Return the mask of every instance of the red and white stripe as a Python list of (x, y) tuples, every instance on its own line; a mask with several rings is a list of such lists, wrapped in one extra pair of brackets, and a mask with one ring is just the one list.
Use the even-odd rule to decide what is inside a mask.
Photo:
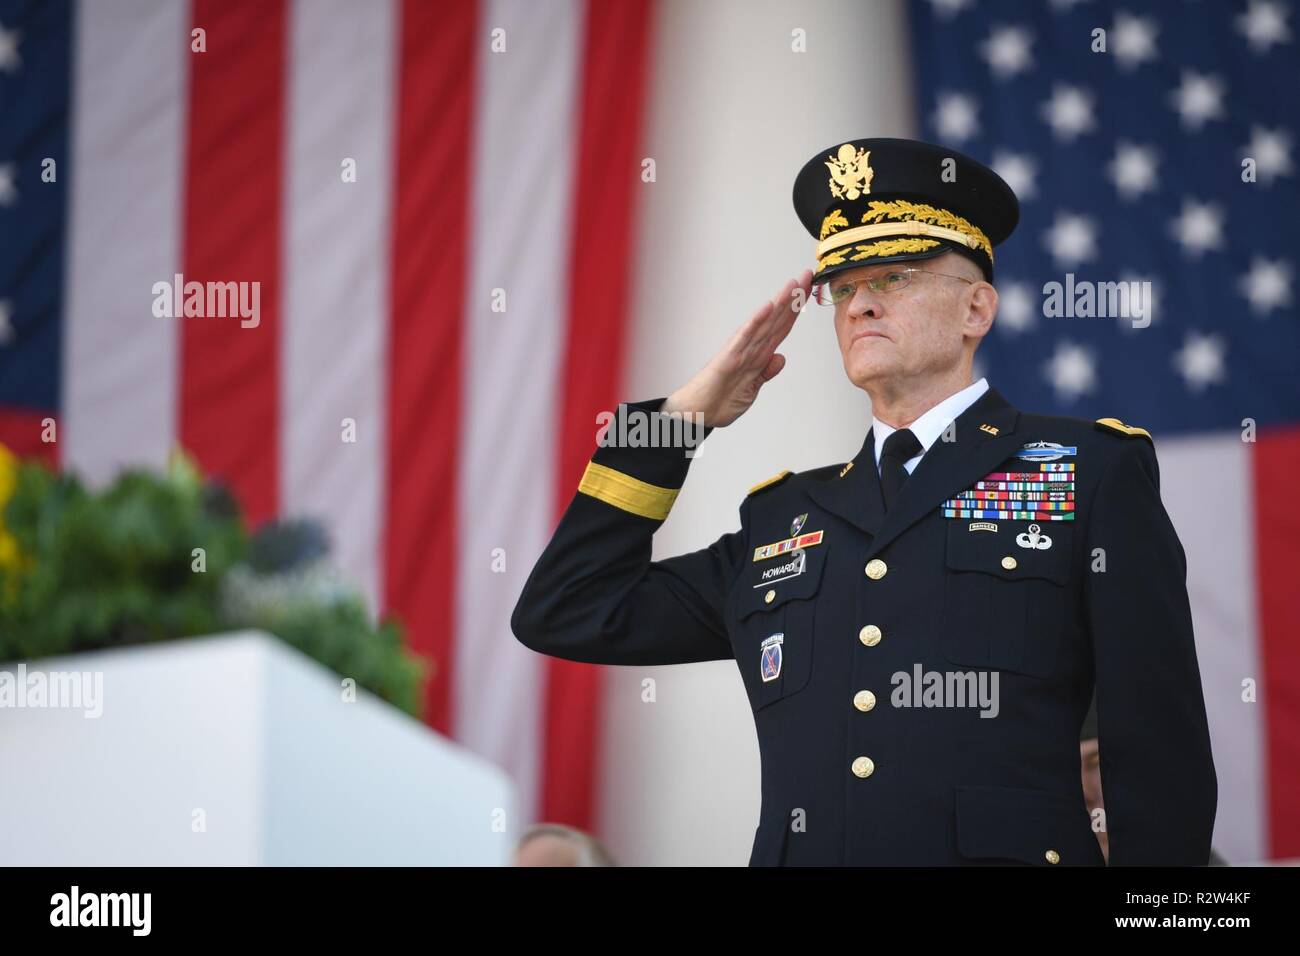
[(450, 733), (456, 645), (456, 578), (462, 557), (460, 543), (458, 457), (463, 430), (464, 316), (468, 276), (470, 160), (469, 147), (474, 108), (473, 67), (480, 44), (477, 4), (466, 0), (434, 5), (408, 0), (401, 7), (395, 94), (392, 218), (389, 237), (390, 311), (385, 405), (388, 419), (384, 525), (384, 606), (400, 614), (407, 626), (410, 644), (433, 661), (426, 718), (437, 729)]
[[(328, 528), (336, 562), (362, 588), (372, 609), (379, 606), (386, 464), (389, 285), (388, 255), (393, 194), (392, 154), (397, 8), (390, 0), (296, 0), (289, 21), (284, 257), (285, 291), (280, 358), (279, 418), (283, 425), (280, 450), (279, 491), (283, 514), (312, 516)], [(343, 162), (355, 161), (356, 180), (344, 182)], [(355, 442), (343, 442), (345, 420), (355, 425)]]
[(1215, 827), (1215, 847), (1232, 862), (1300, 857), (1300, 729), (1294, 716), (1300, 709), (1300, 655), (1294, 638), (1300, 624), (1293, 577), (1300, 522), (1275, 504), (1289, 497), (1289, 477), (1300, 469), (1300, 436), (1285, 431), (1263, 432), (1255, 443), (1244, 443), (1238, 433), (1159, 441), (1162, 495), (1186, 552), (1199, 659), (1219, 786), (1219, 804)]
[[(483, 28), (504, 31), (505, 52), (483, 54), (476, 64), (477, 97), (471, 150), (473, 177), (470, 191), (469, 282), (464, 311), (463, 429), (459, 447), (458, 546), (450, 565), (456, 571), (457, 657), (453, 691), (455, 736), (517, 772), (523, 805), (535, 807), (541, 754), (548, 728), (540, 718), (544, 701), (546, 658), (525, 650), (511, 634), (508, 615), (532, 563), (549, 538), (559, 444), (556, 423), (569, 294), (567, 268), (575, 184), (574, 135), (583, 8), (576, 0), (538, 4), (520, 0), (493, 0), (482, 5)], [(505, 312), (492, 311), (495, 289), (505, 295)]]
[(180, 323), (179, 440), (204, 469), (232, 487), (251, 523), (259, 523), (279, 513), (280, 374), (284, 162), (288, 16), (286, 0), (231, 4), (220, 0), (193, 0), (191, 24), (206, 31), (206, 52), (190, 55), (190, 96), (186, 151), (182, 264), (186, 281), (253, 282), (260, 284), (260, 323), (250, 328), (233, 319), (209, 317)]
[(164, 466), (178, 435), (176, 398), (180, 325), (152, 315), (152, 284), (170, 281), (181, 268), (181, 239), (189, 75), (188, 36), (191, 24), (187, 5), (166, 0), (131, 0), (110, 4), (83, 1), (77, 8), (75, 29), (70, 224), (60, 437), (64, 462), (98, 485), (127, 465)]

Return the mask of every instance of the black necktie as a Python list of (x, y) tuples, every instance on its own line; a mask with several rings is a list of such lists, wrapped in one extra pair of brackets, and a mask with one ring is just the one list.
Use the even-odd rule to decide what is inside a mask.
[(905, 467), (905, 462), (918, 454), (922, 447), (915, 435), (908, 429), (901, 429), (890, 434), (885, 440), (880, 460), (880, 472), (882, 492), (886, 511), (892, 506), (909, 474)]

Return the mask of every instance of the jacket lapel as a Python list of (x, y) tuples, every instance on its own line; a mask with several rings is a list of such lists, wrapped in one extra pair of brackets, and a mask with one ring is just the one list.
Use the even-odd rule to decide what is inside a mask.
[(878, 553), (900, 534), (948, 498), (965, 489), (1015, 453), (1022, 443), (1016, 431), (1020, 413), (992, 386), (955, 420), (954, 442), (936, 441), (927, 451), (901, 491), (891, 511), (885, 512), (875, 457), (873, 431), (869, 430), (862, 448), (842, 476), (810, 487), (809, 494), (819, 505), (874, 537), (864, 560)]
[(954, 441), (945, 442), (942, 438), (928, 449), (913, 473), (903, 486), (892, 508), (883, 516), (867, 557), (878, 553), (914, 523), (940, 506), (944, 500), (969, 487), (1018, 450), (1022, 439), (1016, 432), (1019, 413), (997, 390), (991, 387), (955, 420)]
[(882, 493), (875, 461), (873, 431), (869, 430), (861, 451), (846, 467), (840, 477), (812, 486), (809, 491), (810, 497), (826, 510), (848, 521), (868, 534), (876, 535), (884, 512)]

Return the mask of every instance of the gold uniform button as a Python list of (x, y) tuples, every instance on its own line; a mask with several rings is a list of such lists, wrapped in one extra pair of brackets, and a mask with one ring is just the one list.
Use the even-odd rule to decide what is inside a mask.
[(870, 776), (874, 771), (874, 762), (868, 757), (864, 756), (860, 756), (853, 761), (852, 770), (855, 775), (860, 778), (865, 778)]
[(1059, 853), (1055, 849), (1050, 849), (1045, 852), (1045, 857), (1048, 863), (1053, 864), (1059, 863), (1060, 859)]
[(772, 603), (776, 596), (776, 593), (774, 589), (771, 589), (766, 592), (764, 599), (765, 603)]
[(863, 690), (855, 694), (853, 701), (856, 708), (860, 711), (867, 712), (873, 709), (876, 704), (876, 697), (870, 690)]
[(871, 647), (877, 645), (880, 641), (882, 637), (882, 631), (877, 625), (867, 625), (862, 627), (859, 633), (859, 639), (864, 646)]
[(1007, 570), (1014, 570), (1017, 566), (1018, 562), (1013, 556), (1005, 556), (1001, 562), (1002, 567)]
[(877, 559), (873, 559), (865, 565), (865, 573), (871, 580), (878, 580), (884, 577), (887, 572), (887, 565), (883, 560)]

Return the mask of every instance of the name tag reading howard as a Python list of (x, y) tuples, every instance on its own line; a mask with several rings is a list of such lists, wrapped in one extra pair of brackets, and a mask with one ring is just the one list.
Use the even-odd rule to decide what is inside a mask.
[(803, 574), (806, 569), (807, 556), (805, 551), (800, 549), (793, 552), (791, 560), (780, 564), (771, 566), (763, 570), (759, 583), (755, 584), (752, 588), (759, 588)]
[(822, 542), (824, 531), (819, 530), (756, 548), (753, 558), (755, 562), (780, 555), (799, 548), (811, 547)]

